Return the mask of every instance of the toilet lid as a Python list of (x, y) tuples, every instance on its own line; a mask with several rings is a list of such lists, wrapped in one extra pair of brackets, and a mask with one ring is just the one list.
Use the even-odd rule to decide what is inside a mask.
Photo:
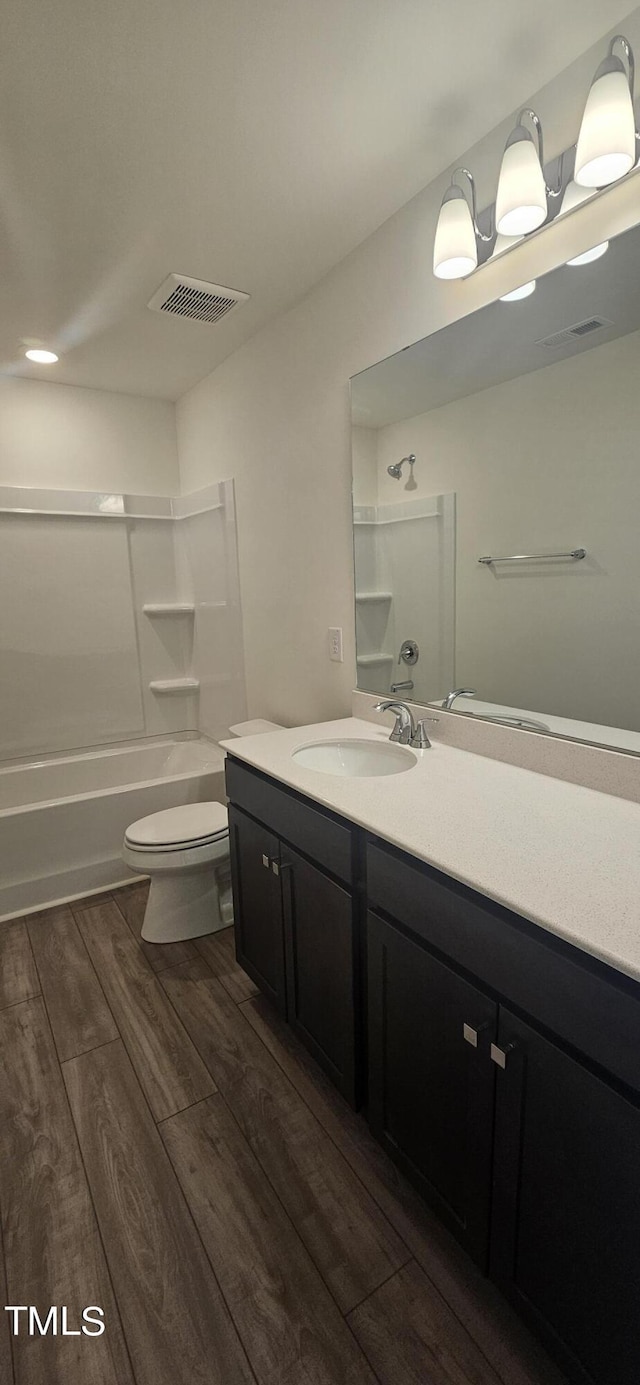
[(206, 802), (185, 805), (164, 810), (145, 817), (133, 823), (126, 831), (125, 840), (135, 846), (149, 849), (173, 847), (187, 847), (221, 838), (228, 833), (228, 817), (226, 807), (218, 802)]

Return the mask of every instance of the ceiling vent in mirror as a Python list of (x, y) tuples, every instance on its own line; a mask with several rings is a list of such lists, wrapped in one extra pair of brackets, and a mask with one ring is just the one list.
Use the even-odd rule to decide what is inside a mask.
[(251, 295), (242, 292), (181, 275), (170, 274), (149, 301), (147, 306), (152, 310), (210, 323), (216, 323), (247, 301)]
[(613, 325), (612, 321), (600, 316), (592, 316), (572, 326), (557, 332), (544, 339), (536, 340), (535, 345), (554, 350), (559, 349), (576, 341), (594, 332), (604, 329)]

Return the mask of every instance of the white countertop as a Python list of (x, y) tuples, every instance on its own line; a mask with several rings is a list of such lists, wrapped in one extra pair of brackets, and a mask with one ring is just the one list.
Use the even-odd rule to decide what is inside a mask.
[(406, 773), (372, 778), (340, 777), (299, 767), (291, 758), (294, 749), (314, 741), (354, 738), (385, 742), (390, 730), (360, 719), (350, 718), (221, 742), (222, 747), (240, 759), (632, 977), (640, 982), (640, 804), (440, 744), (417, 754), (417, 764)]

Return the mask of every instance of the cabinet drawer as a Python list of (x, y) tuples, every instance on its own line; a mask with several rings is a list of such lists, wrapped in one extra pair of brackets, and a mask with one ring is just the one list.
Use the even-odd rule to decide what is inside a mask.
[(320, 810), (310, 807), (307, 802), (279, 785), (228, 756), (226, 763), (226, 787), (230, 801), (261, 821), (273, 833), (309, 857), (345, 883), (352, 884), (352, 836), (351, 831)]
[(405, 926), (483, 983), (499, 997), (509, 1001), (640, 1095), (640, 986), (573, 947), (428, 868), (370, 840), (367, 844), (367, 876), (369, 904)]

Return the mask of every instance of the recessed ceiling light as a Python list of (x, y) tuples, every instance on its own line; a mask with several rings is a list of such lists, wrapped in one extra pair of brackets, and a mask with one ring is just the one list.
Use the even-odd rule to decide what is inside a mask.
[(25, 357), (35, 363), (44, 364), (51, 364), (56, 363), (59, 359), (58, 355), (51, 351), (38, 349), (30, 349), (25, 352)]

